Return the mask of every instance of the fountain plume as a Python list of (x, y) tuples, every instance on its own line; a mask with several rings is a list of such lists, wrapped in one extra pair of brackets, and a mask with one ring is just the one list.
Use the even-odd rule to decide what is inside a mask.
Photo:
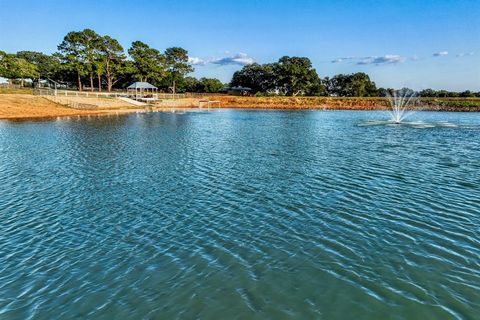
[(400, 123), (415, 112), (413, 109), (416, 103), (417, 98), (415, 92), (412, 90), (403, 89), (399, 90), (393, 90), (393, 92), (387, 92), (386, 96), (388, 97), (391, 109), (390, 112), (391, 117), (391, 121), (395, 123)]

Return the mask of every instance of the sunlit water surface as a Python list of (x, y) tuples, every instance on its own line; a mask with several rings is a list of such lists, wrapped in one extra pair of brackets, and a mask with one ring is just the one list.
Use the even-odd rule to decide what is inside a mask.
[(404, 125), (389, 124), (387, 112), (269, 111), (223, 110), (177, 114), (155, 113), (36, 122), (0, 122), (0, 319), (425, 319), (480, 319), (480, 113), (416, 113)]

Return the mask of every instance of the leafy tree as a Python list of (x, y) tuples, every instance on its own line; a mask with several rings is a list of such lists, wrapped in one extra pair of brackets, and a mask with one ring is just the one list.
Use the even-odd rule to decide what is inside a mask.
[(255, 63), (248, 65), (244, 66), (241, 70), (235, 72), (230, 83), (230, 86), (239, 86), (251, 88), (253, 94), (260, 92), (265, 92), (272, 91), (276, 89), (275, 75), (273, 72), (273, 64), (262, 64)]
[(140, 41), (133, 42), (131, 48), (127, 51), (133, 60), (133, 64), (135, 68), (135, 78), (141, 81), (147, 81), (158, 82), (162, 80), (166, 75), (165, 57), (157, 50), (149, 47), (148, 45)]
[(33, 64), (22, 58), (17, 57), (16, 55), (10, 54), (0, 51), (0, 76), (7, 78), (11, 84), (13, 79), (21, 79), (22, 85), (23, 87), (23, 79), (34, 79), (38, 78), (38, 71), (37, 67)]
[(372, 82), (367, 74), (362, 72), (352, 74), (351, 81), (348, 87), (349, 92), (354, 96), (359, 97), (378, 96), (378, 91), (374, 82)]
[(353, 97), (378, 96), (379, 93), (374, 82), (372, 82), (367, 74), (360, 72), (353, 74), (347, 75), (341, 74), (337, 75), (330, 79), (325, 79), (327, 94), (334, 96), (349, 96)]
[(277, 80), (277, 89), (286, 95), (291, 96), (303, 95), (311, 92), (313, 87), (319, 84), (320, 80), (309, 59), (305, 57), (292, 57), (284, 56), (272, 67)]
[(5, 52), (0, 50), (0, 77), (4, 77), (5, 78), (10, 79), (9, 75), (9, 67), (11, 63), (10, 58), (11, 60), (11, 55), (10, 55)]
[(395, 89), (389, 88), (384, 88), (382, 87), (378, 89), (378, 96), (381, 97), (386, 97), (391, 94), (394, 90)]
[(286, 56), (281, 58), (278, 62), (270, 64), (253, 64), (245, 66), (240, 70), (235, 72), (230, 83), (231, 86), (242, 86), (251, 88), (253, 94), (260, 93), (276, 92), (280, 94), (293, 96), (300, 95), (326, 95), (324, 84), (318, 76), (309, 59), (304, 57), (290, 57)]
[(419, 92), (419, 96), (424, 97), (435, 97), (435, 91), (432, 89), (424, 89)]
[[(109, 36), (104, 36), (99, 39), (99, 46), (98, 50), (100, 58), (97, 61), (97, 69), (98, 70), (102, 70), (101, 74), (105, 74), (107, 82), (107, 90), (110, 92), (113, 86), (119, 79), (119, 77), (127, 71), (128, 71), (125, 64), (125, 56), (123, 52), (123, 48), (117, 40), (112, 38)], [(97, 75), (99, 72), (97, 71)]]
[(182, 48), (178, 47), (172, 47), (165, 50), (165, 58), (166, 66), (168, 74), (168, 82), (173, 84), (173, 91), (175, 94), (176, 82), (180, 80), (187, 74), (194, 71), (192, 66), (188, 62), (188, 51)]
[(222, 89), (224, 85), (223, 84), (220, 80), (213, 78), (201, 78), (199, 81), (199, 90), (200, 92), (211, 93), (215, 93)]
[(325, 96), (327, 95), (326, 88), (322, 80), (319, 77), (317, 81), (313, 83), (308, 92), (305, 93), (309, 96)]
[(178, 84), (179, 92), (199, 92), (200, 90), (200, 82), (197, 78), (193, 77), (185, 77)]
[(179, 83), (179, 88), (180, 92), (186, 92), (209, 93), (215, 93), (225, 86), (220, 80), (213, 78), (206, 78), (204, 77), (200, 79), (196, 79), (195, 77), (184, 77)]
[(47, 55), (43, 53), (39, 52), (31, 51), (20, 51), (15, 55), (19, 58), (23, 59), (32, 64), (36, 67), (38, 74), (38, 79), (43, 78), (54, 78), (60, 69), (60, 58), (56, 55)]
[[(80, 34), (80, 40), (83, 45), (84, 54), (85, 58), (85, 67), (88, 73), (90, 81), (90, 90), (93, 91), (94, 87), (93, 80), (96, 70), (103, 69), (103, 62), (99, 53), (101, 42), (101, 37), (94, 31), (90, 29), (84, 29)], [(103, 73), (102, 71), (99, 72)]]
[(69, 71), (75, 71), (77, 76), (78, 88), (82, 92), (82, 77), (87, 73), (86, 62), (87, 58), (86, 55), (86, 51), (83, 34), (80, 32), (72, 31), (67, 34), (62, 42), (58, 47), (58, 49), (62, 55), (62, 59), (65, 65), (65, 69)]
[(90, 88), (93, 92), (93, 78), (96, 71), (101, 65), (99, 54), (101, 43), (101, 37), (94, 31), (90, 29), (85, 29), (82, 31), (72, 31), (67, 34), (62, 42), (58, 47), (58, 49), (62, 55), (62, 59), (65, 65), (67, 71), (76, 71), (77, 77), (78, 87), (81, 92), (82, 89), (82, 77), (88, 74), (90, 82)]
[(467, 90), (459, 93), (459, 97), (475, 97), (475, 94), (469, 90)]
[(466, 98), (471, 97), (480, 97), (480, 92), (475, 93), (468, 90), (461, 92), (455, 92), (443, 90), (424, 89), (419, 92), (418, 95), (422, 97), (462, 97)]

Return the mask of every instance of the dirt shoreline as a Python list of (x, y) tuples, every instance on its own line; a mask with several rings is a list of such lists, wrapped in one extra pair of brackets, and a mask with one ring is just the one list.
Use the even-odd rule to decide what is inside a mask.
[[(71, 108), (61, 105), (42, 97), (29, 94), (0, 94), (0, 120), (9, 120), (13, 121), (32, 120), (53, 119), (61, 117), (94, 116), (103, 116), (150, 111), (181, 111), (185, 109), (197, 109), (192, 98), (176, 100), (174, 104), (164, 102), (153, 106), (144, 107), (112, 106), (100, 107), (94, 110), (84, 110)], [(212, 108), (228, 108), (262, 110), (268, 109), (287, 110), (307, 110), (311, 109), (330, 110), (390, 110), (385, 98), (354, 98), (332, 97), (245, 97), (218, 95), (205, 95), (202, 99), (220, 102), (218, 107), (216, 103)], [(418, 110), (429, 111), (480, 112), (480, 98), (420, 98)]]
[(70, 108), (57, 104), (47, 99), (29, 94), (0, 94), (0, 119), (5, 120), (18, 121), (31, 119), (31, 120), (54, 119), (59, 117), (82, 116), (99, 116), (120, 114), (143, 111), (137, 108), (97, 109), (99, 110), (82, 110)]

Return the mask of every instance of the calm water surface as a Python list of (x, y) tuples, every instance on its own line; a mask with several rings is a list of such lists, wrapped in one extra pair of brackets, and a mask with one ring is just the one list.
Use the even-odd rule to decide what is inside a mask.
[(425, 122), (404, 126), (390, 126), (367, 121), (386, 118), (382, 112), (263, 111), (225, 110), (179, 114), (157, 113), (20, 123), (0, 121), (0, 319), (399, 319), (480, 319), (480, 114), (442, 113), (418, 113), (411, 119)]

